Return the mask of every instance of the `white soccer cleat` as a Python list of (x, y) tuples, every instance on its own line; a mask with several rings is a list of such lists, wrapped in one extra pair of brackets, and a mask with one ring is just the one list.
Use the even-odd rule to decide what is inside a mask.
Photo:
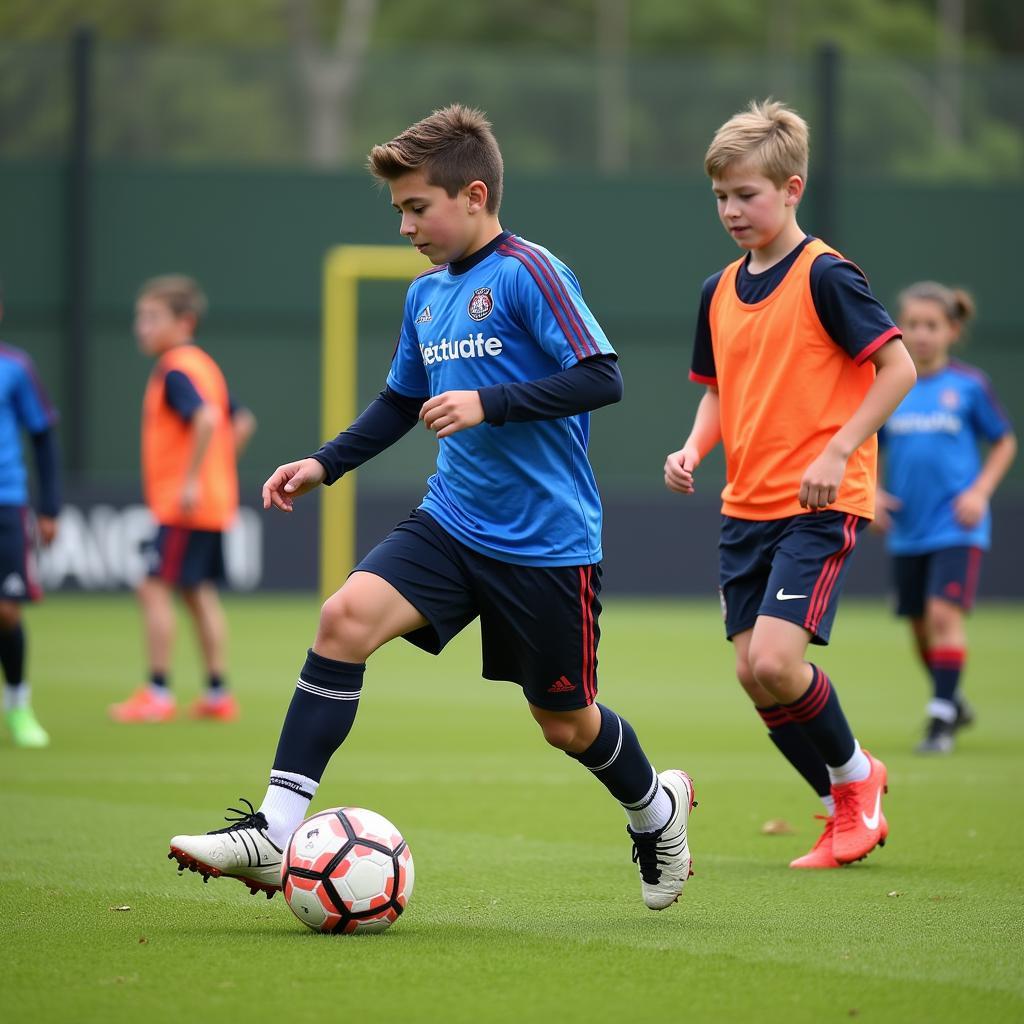
[(687, 826), (689, 813), (696, 805), (692, 780), (684, 771), (668, 770), (659, 774), (659, 780), (672, 801), (673, 811), (668, 822), (659, 830), (649, 833), (635, 833), (627, 825), (627, 831), (633, 841), (633, 861), (639, 865), (642, 894), (646, 906), (654, 911), (664, 909), (677, 901), (688, 878), (693, 874), (687, 838)]
[(202, 874), (204, 883), (211, 877), (233, 877), (248, 886), (253, 895), (262, 890), (269, 900), (281, 887), (281, 873), (282, 851), (267, 837), (267, 820), (262, 813), (255, 811), (251, 803), (242, 798), (249, 811), (229, 807), (239, 818), (224, 817), (230, 823), (227, 827), (200, 835), (177, 835), (171, 839), (168, 859), (177, 859), (179, 872), (187, 869)]

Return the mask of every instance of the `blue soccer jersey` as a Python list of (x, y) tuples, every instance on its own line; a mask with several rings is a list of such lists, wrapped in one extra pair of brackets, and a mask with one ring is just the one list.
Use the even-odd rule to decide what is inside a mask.
[[(454, 267), (439, 267), (415, 279), (407, 294), (401, 335), (386, 383), (394, 390), (410, 397), (433, 396), (452, 390), (476, 390), (494, 384), (531, 381), (554, 374), (592, 356), (615, 353), (583, 299), (578, 282), (570, 270), (547, 250), (506, 232), (478, 253)], [(484, 423), (440, 440), (437, 467), (421, 507), (455, 538), (476, 551), (502, 561), (523, 565), (552, 566), (591, 564), (601, 559), (602, 509), (588, 454), (589, 413), (559, 419), (510, 422), (498, 427)]]
[(940, 372), (920, 378), (879, 433), (884, 449), (886, 489), (902, 503), (893, 514), (893, 524), (888, 536), (889, 551), (897, 555), (923, 554), (952, 546), (989, 547), (991, 528), (989, 513), (975, 527), (965, 527), (956, 520), (953, 509), (956, 497), (971, 486), (981, 470), (980, 442), (994, 443), (1012, 429), (992, 390), (989, 380), (980, 370), (952, 360)]
[(22, 453), (22, 430), (36, 435), (52, 427), (57, 422), (57, 415), (40, 382), (31, 358), (24, 351), (0, 342), (0, 505), (26, 505), (28, 501), (27, 475)]

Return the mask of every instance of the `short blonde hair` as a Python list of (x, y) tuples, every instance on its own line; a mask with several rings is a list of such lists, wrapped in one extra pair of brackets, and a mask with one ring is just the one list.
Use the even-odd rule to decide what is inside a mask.
[(487, 211), (497, 213), (502, 199), (503, 179), (503, 160), (490, 123), (482, 111), (459, 104), (452, 104), (433, 113), (405, 130), (389, 142), (372, 147), (367, 163), (370, 171), (379, 181), (390, 181), (423, 167), (428, 184), (443, 187), (450, 198), (457, 195), (459, 190), (475, 180), (482, 180), (488, 189)]
[(176, 318), (190, 315), (198, 326), (207, 313), (207, 299), (197, 282), (192, 278), (184, 275), (170, 274), (154, 277), (144, 282), (138, 292), (137, 299), (154, 298), (162, 301)]
[(762, 101), (752, 101), (747, 109), (734, 115), (717, 130), (705, 155), (705, 170), (710, 178), (719, 178), (733, 165), (753, 161), (759, 170), (777, 186), (781, 186), (794, 175), (807, 179), (809, 152), (809, 131), (807, 123), (794, 111), (782, 103), (770, 98)]

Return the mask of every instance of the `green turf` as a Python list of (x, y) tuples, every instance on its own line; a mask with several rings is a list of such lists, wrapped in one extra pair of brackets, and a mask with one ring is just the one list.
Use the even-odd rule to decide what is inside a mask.
[[(609, 601), (602, 622), (602, 698), (631, 720), (658, 767), (683, 767), (693, 775), (700, 804), (690, 823), (697, 873), (677, 906), (657, 915), (642, 907), (621, 813), (580, 766), (546, 748), (515, 687), (479, 681), (475, 629), (435, 660), (399, 642), (372, 661), (354, 734), (329, 770), (314, 806), (348, 803), (378, 809), (402, 828), (415, 856), (416, 889), (407, 914), (385, 936), (314, 936), (295, 921), (279, 895), (270, 903), (231, 881), (179, 877), (165, 853), (171, 833), (212, 829), (239, 794), (260, 801), (280, 721), (318, 612), (313, 600), (235, 599), (230, 605), (234, 679), (244, 707), (240, 723), (123, 727), (105, 721), (105, 704), (124, 696), (139, 676), (139, 622), (128, 598), (58, 598), (29, 612), (35, 705), (54, 742), (47, 751), (16, 751), (0, 740), (0, 943), (0, 1021), (190, 1021), (290, 1020), (551, 1021), (1021, 1021), (1024, 1015), (1020, 857), (1024, 716), (1020, 685), (1024, 638), (1020, 606), (983, 606), (971, 622), (970, 687), (980, 718), (951, 759), (914, 758), (925, 688), (902, 627), (878, 605), (846, 602), (833, 646), (821, 656), (861, 737), (889, 763), (891, 842), (865, 862), (840, 871), (798, 874), (785, 865), (816, 836), (815, 799), (776, 754), (734, 680), (715, 605)], [(183, 699), (197, 690), (191, 638), (182, 637), (175, 681)], [(791, 821), (795, 835), (762, 836), (767, 818)]]

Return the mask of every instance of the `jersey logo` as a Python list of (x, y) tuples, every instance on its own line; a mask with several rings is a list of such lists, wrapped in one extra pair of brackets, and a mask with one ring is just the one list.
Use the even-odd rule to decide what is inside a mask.
[(429, 303), (414, 321), (415, 324), (418, 324), (431, 322), (432, 318)]
[(778, 601), (785, 601), (799, 599), (804, 599), (808, 595), (800, 594), (787, 594), (784, 592), (784, 588), (779, 588), (775, 596)]
[(548, 690), (549, 693), (564, 693), (576, 690), (576, 685), (569, 681), (565, 675), (563, 675), (551, 685)]
[(2, 586), (2, 592), (4, 596), (13, 598), (25, 596), (27, 588), (23, 579), (18, 573), (12, 572), (4, 579)]
[(482, 321), (492, 312), (494, 304), (490, 287), (483, 287), (475, 290), (468, 304), (468, 313), (471, 319), (475, 321)]
[(940, 395), (940, 403), (944, 408), (952, 410), (957, 408), (959, 404), (959, 395), (954, 389), (944, 389)]

